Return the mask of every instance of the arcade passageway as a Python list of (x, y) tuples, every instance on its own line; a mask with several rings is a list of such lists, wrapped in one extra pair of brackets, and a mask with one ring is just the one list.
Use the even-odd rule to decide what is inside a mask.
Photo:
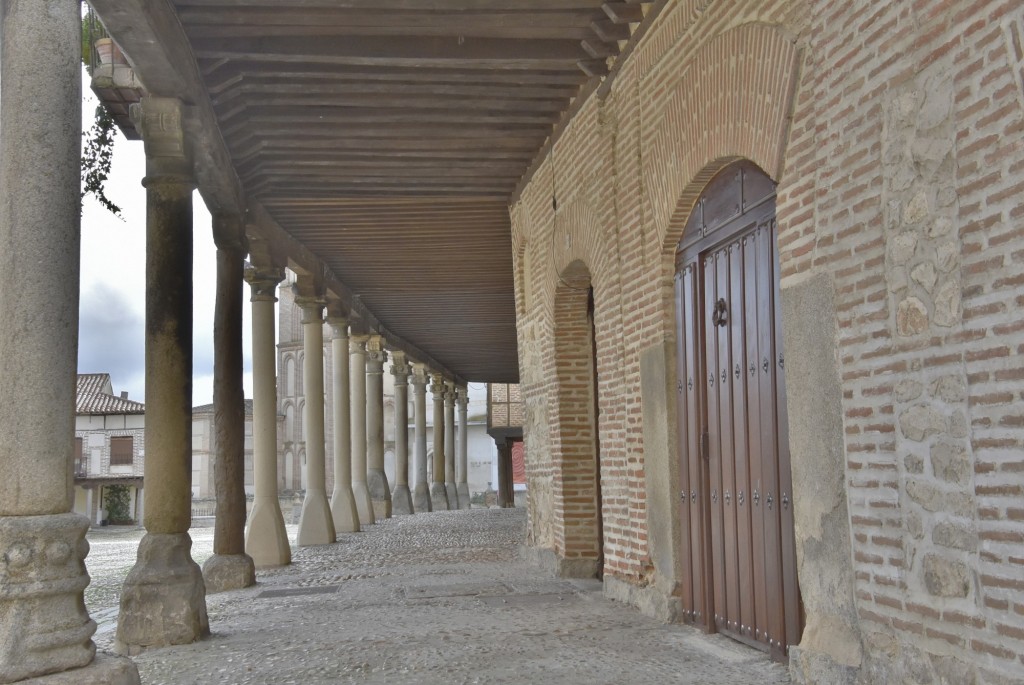
[[(600, 580), (550, 579), (517, 557), (525, 526), (525, 509), (473, 510), (391, 518), (360, 533), (339, 535), (339, 544), (297, 548), (291, 566), (259, 572), (255, 587), (207, 596), (212, 636), (193, 644), (150, 650), (134, 658), (144, 684), (367, 683), (585, 683), (589, 685), (608, 683), (789, 683), (785, 665), (769, 662), (767, 655), (719, 635), (706, 635), (688, 626), (664, 624), (602, 596)], [(101, 619), (96, 641), (100, 650), (110, 649), (113, 636)]]

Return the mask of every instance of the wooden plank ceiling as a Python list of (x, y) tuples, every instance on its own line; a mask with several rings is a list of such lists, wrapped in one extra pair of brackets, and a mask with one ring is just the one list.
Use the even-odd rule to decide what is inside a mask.
[(318, 255), (392, 332), (410, 341), (463, 378), (474, 381), (515, 382), (518, 377), (510, 229), (507, 207), (510, 195), (573, 98), (592, 74), (605, 73), (605, 58), (616, 53), (640, 13), (640, 4), (591, 0), (173, 0), (197, 60), (223, 134), (247, 193), (258, 200), (284, 229)]

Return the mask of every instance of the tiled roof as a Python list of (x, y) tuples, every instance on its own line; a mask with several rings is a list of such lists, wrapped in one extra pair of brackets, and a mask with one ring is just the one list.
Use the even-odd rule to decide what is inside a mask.
[(77, 393), (103, 393), (112, 394), (112, 385), (109, 373), (92, 373), (90, 374), (77, 374)]
[(82, 415), (141, 414), (145, 414), (145, 407), (143, 403), (119, 397), (104, 391), (112, 387), (109, 374), (79, 374), (77, 381), (76, 404), (76, 413)]
[[(193, 414), (212, 413), (214, 405), (212, 404), (206, 404), (194, 407), (193, 406), (192, 412)], [(245, 410), (245, 415), (250, 416), (253, 414), (253, 400), (251, 399), (244, 400)]]

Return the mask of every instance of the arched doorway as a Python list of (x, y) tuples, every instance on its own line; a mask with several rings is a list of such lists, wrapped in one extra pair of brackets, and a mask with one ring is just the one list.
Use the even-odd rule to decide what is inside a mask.
[(779, 312), (779, 272), (776, 246), (775, 185), (751, 162), (737, 162), (720, 171), (708, 184), (693, 209), (676, 252), (675, 281), (677, 332), (677, 402), (684, 558), (684, 611), (691, 622), (769, 651), (774, 659), (785, 660), (789, 645), (799, 643), (803, 620), (797, 580), (781, 327)]
[(559, 466), (555, 476), (556, 489), (555, 506), (561, 526), (556, 532), (556, 549), (564, 558), (562, 575), (602, 578), (604, 563), (604, 530), (602, 508), (599, 413), (594, 292), (589, 271), (581, 261), (575, 261), (562, 272), (555, 294), (555, 367), (558, 383), (558, 432), (555, 449)]

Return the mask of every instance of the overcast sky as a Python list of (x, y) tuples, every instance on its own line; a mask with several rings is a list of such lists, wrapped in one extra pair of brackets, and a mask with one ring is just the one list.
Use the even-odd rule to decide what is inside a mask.
[[(84, 203), (82, 220), (80, 326), (78, 369), (80, 373), (110, 373), (115, 394), (127, 390), (131, 399), (144, 402), (145, 224), (145, 189), (140, 185), (146, 171), (142, 141), (129, 141), (117, 132), (112, 171), (107, 184), (107, 196), (122, 209), (123, 223), (90, 197)], [(210, 216), (199, 194), (195, 192), (193, 229), (194, 319), (193, 406), (212, 403), (213, 345), (212, 341), (216, 263)], [(249, 286), (245, 286), (244, 326), (244, 381), (246, 397), (252, 398)], [(91, 128), (97, 102), (83, 73), (83, 132)]]

